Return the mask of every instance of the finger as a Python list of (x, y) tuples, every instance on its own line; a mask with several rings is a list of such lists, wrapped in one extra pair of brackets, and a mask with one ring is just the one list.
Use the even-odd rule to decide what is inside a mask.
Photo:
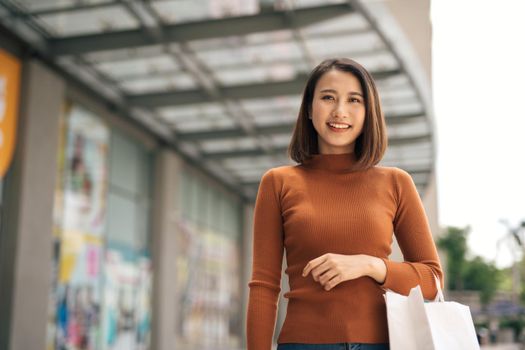
[(303, 269), (302, 274), (303, 277), (307, 275), (309, 271), (309, 266), (310, 262), (308, 262)]
[(307, 275), (311, 270), (324, 261), (323, 258), (325, 257), (323, 256), (316, 258), (308, 262), (303, 270), (303, 277)]
[(310, 270), (310, 266), (311, 266), (313, 260), (309, 262), (308, 262), (305, 266), (303, 270), (302, 275), (304, 277), (308, 274)]
[(319, 281), (323, 286), (330, 280), (339, 273), (338, 272), (338, 271), (334, 269), (330, 269), (324, 273), (319, 277)]
[(327, 282), (324, 286), (325, 290), (330, 290), (336, 286), (337, 285), (338, 285), (341, 279), (340, 275), (338, 274)]
[(321, 276), (322, 275), (331, 269), (332, 267), (328, 261), (325, 261), (316, 267), (312, 269), (311, 273), (315, 281), (319, 281)]

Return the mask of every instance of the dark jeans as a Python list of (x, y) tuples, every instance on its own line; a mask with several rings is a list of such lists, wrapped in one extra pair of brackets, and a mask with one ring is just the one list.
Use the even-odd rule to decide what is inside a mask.
[(343, 343), (321, 344), (293, 343), (282, 343), (277, 345), (277, 350), (389, 350), (389, 343), (376, 343), (372, 344), (364, 343), (347, 343), (341, 342)]

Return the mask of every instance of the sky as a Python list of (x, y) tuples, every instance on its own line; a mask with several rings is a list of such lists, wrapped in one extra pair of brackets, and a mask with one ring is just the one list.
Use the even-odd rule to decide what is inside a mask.
[(471, 255), (480, 255), (496, 264), (499, 268), (511, 265), (513, 260), (509, 240), (502, 240), (499, 251), (496, 244), (508, 234), (508, 230), (499, 220), (506, 219), (511, 226), (517, 226), (525, 217), (525, 18), (525, 2), (520, 0), (481, 1), (453, 0), (438, 0), (431, 3), (433, 65), (432, 69), (433, 79), (432, 85), (437, 141), (437, 175), (439, 219), (441, 226), (471, 226), (468, 242)]

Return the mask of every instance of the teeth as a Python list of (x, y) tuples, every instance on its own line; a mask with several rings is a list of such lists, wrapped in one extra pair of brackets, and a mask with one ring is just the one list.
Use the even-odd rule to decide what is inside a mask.
[(340, 128), (344, 129), (345, 128), (349, 128), (349, 125), (339, 124), (335, 124), (329, 123), (329, 125), (336, 128)]

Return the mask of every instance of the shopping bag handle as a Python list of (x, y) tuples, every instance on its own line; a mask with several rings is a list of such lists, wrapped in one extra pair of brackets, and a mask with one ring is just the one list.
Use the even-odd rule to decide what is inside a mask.
[(444, 296), (441, 287), (440, 281), (438, 277), (436, 275), (433, 270), (431, 270), (432, 274), (434, 277), (435, 282), (437, 291), (435, 299), (432, 301), (437, 302), (444, 302)]

